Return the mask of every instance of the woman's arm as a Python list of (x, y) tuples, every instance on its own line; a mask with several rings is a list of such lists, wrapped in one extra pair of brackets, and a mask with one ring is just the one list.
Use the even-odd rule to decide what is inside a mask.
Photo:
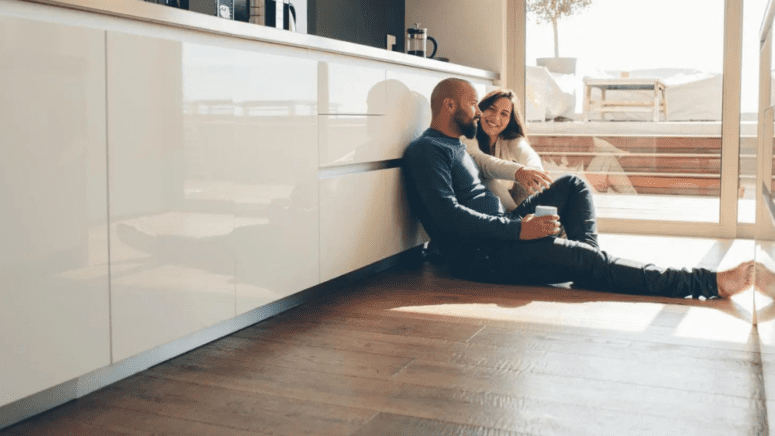
[(511, 181), (515, 181), (515, 175), (518, 170), (524, 167), (524, 165), (494, 157), (485, 153), (480, 150), (475, 139), (465, 141), (467, 150), (477, 165), (483, 178), (492, 179), (499, 179)]
[(541, 158), (529, 144), (525, 138), (518, 138), (509, 142), (509, 145), (513, 147), (512, 153), (517, 159), (517, 161), (528, 167), (539, 169), (543, 169)]

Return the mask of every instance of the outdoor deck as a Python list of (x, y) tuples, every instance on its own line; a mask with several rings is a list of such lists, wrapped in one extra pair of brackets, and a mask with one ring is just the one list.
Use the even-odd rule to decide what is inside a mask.
[[(721, 123), (629, 122), (549, 122), (530, 124), (528, 130), (530, 143), (542, 158), (545, 168), (555, 177), (565, 174), (579, 175), (588, 181), (596, 190), (595, 200), (599, 218), (674, 220), (700, 222), (718, 222), (721, 179)], [(741, 133), (739, 200), (739, 221), (753, 223), (755, 214), (756, 124), (743, 123)]]

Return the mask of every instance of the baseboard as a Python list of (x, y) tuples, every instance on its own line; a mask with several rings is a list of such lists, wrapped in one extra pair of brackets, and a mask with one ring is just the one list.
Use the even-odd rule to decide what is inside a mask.
[(83, 396), (218, 339), (229, 335), (327, 293), (335, 291), (363, 279), (404, 263), (416, 262), (420, 258), (421, 245), (324, 283), (302, 291), (207, 328), (113, 364), (96, 370), (76, 378), (0, 407), (0, 430), (58, 406)]

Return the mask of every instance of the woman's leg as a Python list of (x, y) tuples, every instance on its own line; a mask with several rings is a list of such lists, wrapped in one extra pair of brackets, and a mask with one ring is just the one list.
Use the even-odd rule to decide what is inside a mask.
[(556, 179), (550, 187), (539, 193), (529, 197), (512, 211), (511, 215), (520, 218), (535, 212), (535, 207), (539, 205), (553, 206), (557, 207), (561, 222), (566, 232), (568, 239), (585, 243), (594, 247), (599, 247), (597, 239), (597, 230), (595, 212), (591, 188), (579, 177), (572, 175), (566, 175)]

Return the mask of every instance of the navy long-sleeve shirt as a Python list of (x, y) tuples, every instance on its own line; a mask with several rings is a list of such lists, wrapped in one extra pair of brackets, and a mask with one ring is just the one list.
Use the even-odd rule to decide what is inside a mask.
[(518, 240), (520, 235), (521, 221), (508, 216), (499, 198), (485, 187), (479, 177), (479, 172), (473, 160), (467, 153), (465, 145), (457, 138), (451, 138), (434, 129), (429, 128), (408, 146), (404, 154), (404, 167), (410, 204), (419, 217), (430, 237), (436, 241), (450, 243), (475, 240)]

